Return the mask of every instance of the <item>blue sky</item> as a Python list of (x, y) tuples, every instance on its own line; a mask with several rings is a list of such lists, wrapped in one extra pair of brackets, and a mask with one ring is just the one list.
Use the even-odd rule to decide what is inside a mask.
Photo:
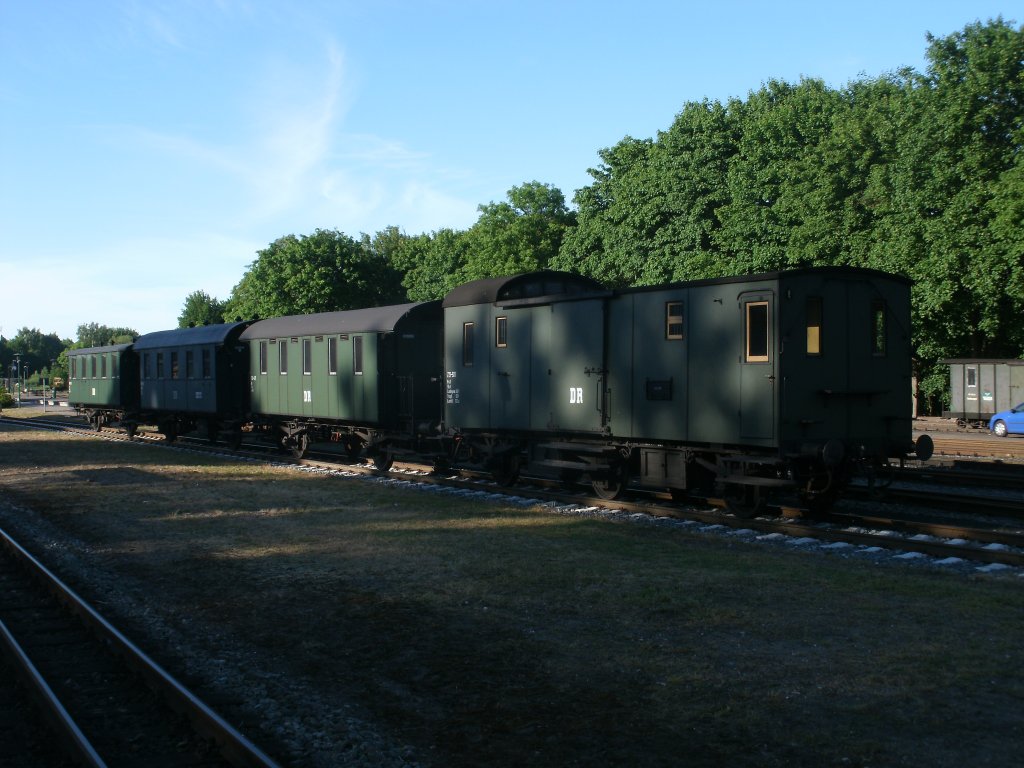
[(9, 339), (23, 326), (74, 339), (77, 325), (92, 322), (149, 332), (175, 326), (187, 294), (199, 289), (224, 300), (259, 251), (279, 236), (329, 228), (356, 236), (396, 224), (409, 234), (471, 226), (481, 203), (503, 200), (510, 187), (534, 180), (555, 185), (570, 199), (599, 161), (597, 152), (628, 135), (643, 139), (667, 128), (686, 102), (743, 97), (769, 79), (821, 78), (834, 87), (908, 66), (924, 71), (927, 31), (940, 37), (997, 16), (1024, 22), (1016, 4), (989, 0), (833, 3), (585, 1), (327, 0), (106, 0), (98, 2), (0, 0), (0, 332)]

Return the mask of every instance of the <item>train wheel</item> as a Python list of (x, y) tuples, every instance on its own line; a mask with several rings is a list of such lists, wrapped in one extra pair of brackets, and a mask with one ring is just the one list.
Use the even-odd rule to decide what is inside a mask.
[(514, 484), (518, 479), (520, 472), (520, 460), (518, 455), (506, 455), (497, 458), (495, 468), (492, 474), (493, 479), (499, 486), (508, 487)]
[(603, 499), (610, 500), (615, 500), (620, 498), (625, 490), (628, 482), (628, 476), (624, 466), (614, 466), (609, 468), (609, 472), (606, 478), (592, 481), (592, 487), (597, 496)]
[(740, 518), (754, 518), (763, 511), (767, 504), (767, 489), (761, 486), (730, 483), (724, 488), (724, 498), (729, 512)]
[(127, 435), (129, 439), (133, 439), (137, 433), (137, 424), (131, 423), (126, 425), (125, 429)]
[(344, 444), (345, 455), (348, 461), (353, 462), (357, 462), (362, 452), (362, 443), (357, 440), (347, 440)]
[(301, 432), (293, 436), (290, 448), (293, 457), (297, 459), (302, 459), (308, 454), (309, 444), (309, 437), (307, 432)]
[(386, 449), (381, 449), (372, 459), (375, 468), (380, 471), (385, 472), (389, 471), (393, 465), (394, 461), (394, 454), (390, 451)]
[(103, 420), (101, 412), (96, 412), (89, 418), (92, 424), (92, 428), (97, 432), (101, 431), (103, 427)]

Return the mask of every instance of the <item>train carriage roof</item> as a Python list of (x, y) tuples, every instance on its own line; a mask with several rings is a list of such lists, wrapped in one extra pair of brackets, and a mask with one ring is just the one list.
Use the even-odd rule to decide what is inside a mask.
[(518, 275), (476, 280), (457, 287), (448, 293), (443, 301), (443, 308), (495, 303), (504, 301), (533, 300), (543, 297), (553, 299), (575, 297), (590, 294), (607, 292), (601, 284), (591, 278), (571, 273), (549, 270), (543, 270)]
[(439, 307), (439, 301), (430, 301), (378, 307), (272, 318), (255, 322), (242, 334), (241, 339), (245, 340), (368, 332), (369, 333), (392, 332), (402, 319), (413, 313), (419, 314)]
[(133, 346), (131, 342), (119, 344), (85, 348), (70, 349), (66, 351), (69, 356), (87, 354), (94, 354), (116, 352), (122, 352), (129, 349)]
[(233, 334), (237, 335), (238, 330), (247, 326), (245, 321), (188, 328), (159, 331), (143, 335), (136, 340), (134, 349), (138, 350), (210, 344), (222, 344), (229, 340)]

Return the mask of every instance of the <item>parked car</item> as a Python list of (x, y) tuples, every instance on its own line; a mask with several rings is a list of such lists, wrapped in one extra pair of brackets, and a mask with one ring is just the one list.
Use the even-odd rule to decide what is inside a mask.
[(1004, 437), (1010, 434), (1017, 434), (1024, 433), (1024, 403), (1020, 403), (1014, 408), (996, 413), (991, 418), (989, 422), (989, 428), (996, 436)]

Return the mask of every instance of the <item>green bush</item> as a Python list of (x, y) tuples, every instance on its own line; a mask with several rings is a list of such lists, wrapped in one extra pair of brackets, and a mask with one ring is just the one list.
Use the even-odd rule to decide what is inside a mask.
[(7, 391), (5, 387), (0, 386), (0, 408), (11, 407), (15, 405), (15, 398)]

